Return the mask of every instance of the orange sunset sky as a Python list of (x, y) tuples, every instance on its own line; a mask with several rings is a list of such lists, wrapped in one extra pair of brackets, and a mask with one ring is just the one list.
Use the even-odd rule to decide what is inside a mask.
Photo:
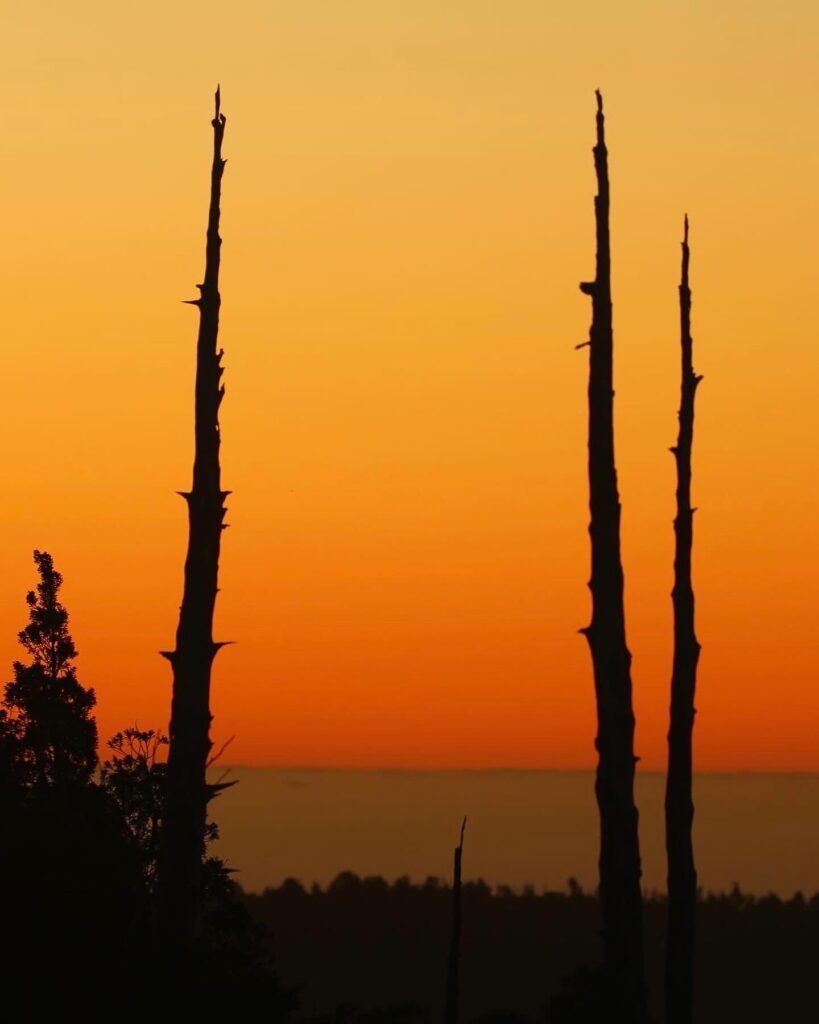
[(290, 765), (592, 767), (594, 714), (590, 657), (577, 629), (589, 620), (585, 396), (590, 305), (577, 283), (593, 276), (594, 87), (604, 90), (612, 178), (617, 440), (628, 622), (642, 767), (663, 768), (671, 646), (671, 573), (678, 365), (677, 281), (683, 212), (691, 214), (695, 365), (701, 374), (695, 441), (695, 582), (701, 643), (696, 762), (704, 770), (819, 770), (816, 597), (819, 580), (819, 364), (816, 311), (819, 154), (819, 6), (802, 0), (779, 5), (753, 0), (554, 3), (549, 0), (140, 0), (6, 0), (0, 49), (2, 183), (0, 229), (4, 499), (0, 535), (0, 660), (9, 679), (37, 547), (50, 551), (63, 575), (82, 682), (96, 687), (101, 738), (126, 725), (166, 726), (171, 674), (156, 652), (172, 644), (180, 595), (187, 519), (176, 491), (190, 484), (195, 313), (186, 305), (203, 270), (213, 88), (221, 81), (227, 122), (223, 203), (223, 480), (231, 490), (215, 636), (235, 642), (215, 662), (214, 742), (237, 736), (226, 758), (235, 763)]

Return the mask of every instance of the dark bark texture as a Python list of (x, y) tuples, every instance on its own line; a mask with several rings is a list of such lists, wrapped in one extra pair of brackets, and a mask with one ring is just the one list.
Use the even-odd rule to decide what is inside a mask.
[(447, 976), (445, 1015), (445, 1024), (457, 1024), (459, 1017), (459, 995), (462, 922), (461, 918), (462, 880), (461, 876), (463, 847), (466, 818), (464, 818), (461, 828), (459, 843), (454, 850), (453, 865), (452, 912), (452, 927)]
[(191, 303), (199, 309), (195, 391), (195, 449), (192, 490), (181, 494), (188, 506), (189, 534), (184, 573), (183, 594), (174, 651), (162, 652), (172, 666), (173, 680), (167, 784), (158, 881), (160, 939), (166, 947), (186, 947), (197, 935), (207, 804), (212, 792), (205, 780), (210, 749), (210, 692), (212, 663), (221, 644), (213, 642), (212, 629), (216, 596), (221, 535), (224, 525), (226, 491), (221, 490), (219, 409), (223, 396), (221, 350), (217, 349), (220, 303), (218, 283), (221, 241), (219, 233), (221, 183), (225, 162), (220, 156), (226, 120), (220, 109), (220, 94), (217, 88), (213, 125), (213, 154), (204, 282), (197, 286), (201, 295)]
[(613, 347), (609, 219), (609, 181), (602, 98), (597, 92), (597, 141), (593, 150), (598, 190), (595, 200), (596, 242), (596, 272), (594, 281), (581, 284), (581, 290), (591, 298), (588, 455), (590, 511), (592, 623), (582, 631), (588, 640), (593, 664), (597, 713), (597, 733), (595, 744), (598, 755), (595, 790), (600, 814), (600, 847), (599, 866), (606, 981), (613, 1020), (639, 1024), (647, 1019), (643, 959), (641, 873), (637, 810), (634, 800), (634, 717), (632, 704), (631, 657), (626, 644), (620, 536), (620, 509), (614, 451), (613, 408)]
[(691, 1024), (693, 1011), (694, 953), (694, 935), (697, 880), (692, 837), (694, 810), (692, 795), (692, 741), (695, 713), (695, 687), (700, 647), (695, 632), (695, 606), (692, 578), (693, 511), (691, 504), (691, 471), (695, 397), (700, 378), (693, 370), (692, 340), (690, 331), (691, 293), (689, 285), (689, 267), (688, 220), (686, 216), (682, 249), (681, 283), (679, 287), (682, 366), (678, 440), (672, 451), (675, 457), (677, 478), (676, 497), (674, 581), (672, 595), (674, 623), (674, 641), (668, 745), (668, 767), (665, 802), (666, 843), (668, 870), (668, 916), (665, 973), (665, 1003), (667, 1024)]

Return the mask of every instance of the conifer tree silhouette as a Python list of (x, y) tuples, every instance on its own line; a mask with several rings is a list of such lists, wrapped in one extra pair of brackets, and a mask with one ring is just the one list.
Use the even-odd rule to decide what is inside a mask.
[(206, 770), (210, 749), (210, 686), (213, 660), (222, 644), (214, 642), (211, 629), (218, 586), (218, 566), (227, 492), (221, 489), (219, 408), (224, 394), (221, 363), (223, 352), (217, 348), (220, 306), (219, 279), (221, 239), (219, 233), (221, 184), (225, 160), (220, 156), (226, 120), (220, 109), (220, 88), (216, 88), (210, 199), (207, 229), (205, 274), (198, 298), (190, 302), (199, 309), (195, 391), (195, 451), (191, 492), (180, 492), (188, 506), (189, 532), (182, 601), (174, 651), (162, 652), (173, 668), (173, 683), (165, 805), (158, 875), (160, 941), (167, 947), (186, 947), (197, 933), (208, 800), (214, 791), (206, 783)]
[[(63, 581), (48, 552), (33, 552), (40, 583), (26, 595), (29, 620), (17, 637), (30, 659), (14, 662), (14, 679), (6, 685), (0, 713), (0, 877), (4, 879), (2, 948), (8, 982), (3, 993), (3, 1020), (40, 1019), (42, 1004), (58, 993), (63, 1011), (76, 994), (79, 979), (87, 978), (88, 957), (92, 954), (103, 975), (112, 964), (118, 938), (109, 939), (123, 921), (129, 921), (136, 877), (119, 818), (110, 809), (93, 776), (97, 763), (97, 727), (94, 719), (95, 691), (80, 684), (74, 662), (78, 653), (69, 629), (69, 614), (59, 598)], [(18, 1013), (13, 1001), (19, 996), (25, 999)], [(108, 936), (104, 950), (99, 945), (101, 935)]]
[(0, 720), (0, 732), (8, 766), (15, 782), (24, 789), (62, 788), (89, 785), (97, 760), (97, 728), (92, 713), (96, 703), (95, 691), (79, 684), (73, 662), (78, 653), (68, 627), (68, 613), (58, 598), (64, 577), (54, 568), (51, 554), (34, 550), (34, 559), (40, 578), (35, 591), (28, 592), (29, 623), (18, 633), (18, 640), (32, 659), (30, 664), (14, 661), (14, 680), (6, 685)]
[(598, 190), (595, 200), (596, 244), (596, 279), (580, 284), (581, 291), (592, 298), (592, 320), (588, 344), (590, 350), (588, 460), (590, 511), (592, 620), (582, 631), (588, 640), (593, 664), (597, 714), (597, 733), (595, 744), (598, 754), (595, 791), (600, 815), (600, 844), (599, 867), (606, 979), (613, 1003), (612, 1020), (641, 1024), (647, 1018), (643, 958), (641, 875), (637, 809), (634, 802), (634, 717), (632, 705), (631, 656), (626, 645), (620, 536), (620, 509), (615, 462), (613, 419), (613, 340), (610, 272), (609, 183), (602, 97), (597, 91), (596, 140), (593, 151)]
[(691, 505), (691, 473), (695, 396), (701, 377), (694, 373), (691, 330), (691, 293), (689, 285), (689, 224), (685, 216), (682, 248), (681, 282), (679, 286), (681, 341), (681, 394), (677, 445), (671, 449), (675, 458), (677, 479), (676, 497), (674, 579), (672, 597), (674, 620), (674, 637), (665, 811), (666, 843), (668, 870), (668, 913), (665, 972), (665, 1003), (667, 1024), (690, 1024), (693, 1015), (694, 951), (694, 934), (697, 881), (692, 835), (694, 808), (692, 796), (692, 738), (695, 715), (694, 699), (700, 646), (695, 633), (695, 606), (692, 578), (693, 509)]

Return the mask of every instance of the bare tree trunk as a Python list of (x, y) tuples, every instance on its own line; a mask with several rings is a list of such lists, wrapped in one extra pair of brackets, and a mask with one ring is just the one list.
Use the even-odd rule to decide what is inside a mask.
[(453, 884), (452, 895), (452, 929), (448, 965), (446, 995), (445, 1024), (458, 1024), (459, 1014), (459, 973), (461, 950), (461, 873), (464, 833), (467, 820), (465, 816), (461, 827), (459, 843), (454, 850)]
[(694, 700), (700, 647), (695, 634), (695, 608), (691, 567), (693, 532), (693, 510), (691, 506), (691, 463), (696, 389), (701, 378), (694, 373), (690, 327), (691, 295), (689, 284), (688, 218), (685, 217), (681, 278), (679, 289), (682, 363), (678, 442), (671, 450), (675, 457), (677, 471), (674, 579), (672, 595), (674, 618), (674, 642), (668, 746), (668, 769), (665, 802), (666, 844), (668, 867), (668, 916), (665, 973), (665, 1003), (667, 1024), (690, 1024), (693, 1012), (694, 950), (694, 927), (697, 881), (692, 838), (694, 807), (692, 797), (692, 738), (695, 714)]
[(172, 663), (173, 685), (165, 807), (160, 852), (158, 889), (160, 938), (167, 947), (185, 947), (197, 933), (205, 823), (210, 792), (205, 780), (210, 748), (210, 686), (212, 662), (221, 644), (213, 643), (212, 628), (216, 595), (221, 534), (224, 524), (226, 491), (221, 490), (219, 453), (220, 437), (218, 414), (224, 392), (221, 362), (223, 352), (217, 349), (220, 303), (218, 283), (221, 241), (219, 231), (221, 182), (225, 163), (221, 151), (226, 118), (220, 111), (220, 93), (217, 87), (213, 125), (213, 154), (204, 282), (198, 286), (200, 297), (191, 303), (199, 308), (195, 396), (195, 450), (192, 491), (181, 493), (188, 505), (189, 533), (182, 601), (174, 651), (162, 653)]
[(606, 978), (612, 1004), (610, 1019), (635, 1024), (647, 1019), (643, 960), (641, 874), (637, 812), (633, 795), (635, 764), (633, 738), (635, 725), (632, 704), (631, 657), (626, 644), (620, 540), (620, 509), (614, 453), (613, 408), (613, 341), (610, 273), (609, 186), (602, 97), (597, 91), (597, 141), (593, 151), (598, 190), (595, 200), (596, 240), (596, 280), (581, 284), (581, 290), (592, 298), (590, 345), (588, 465), (590, 490), (590, 512), (592, 621), (584, 630), (592, 656), (596, 697), (598, 762), (595, 788), (600, 817), (600, 847), (599, 866)]

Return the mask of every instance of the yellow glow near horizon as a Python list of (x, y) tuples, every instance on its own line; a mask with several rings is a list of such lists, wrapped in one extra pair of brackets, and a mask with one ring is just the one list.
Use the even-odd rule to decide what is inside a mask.
[(0, 71), (4, 178), (0, 280), (6, 429), (0, 652), (8, 674), (34, 573), (31, 549), (46, 548), (63, 574), (82, 681), (97, 688), (101, 737), (136, 720), (144, 727), (167, 722), (171, 673), (155, 652), (171, 643), (179, 603), (186, 522), (176, 491), (190, 483), (195, 318), (185, 305), (203, 268), (212, 89), (221, 80), (226, 115), (222, 298), (227, 394), (223, 409), (223, 479), (231, 495), (218, 608), (218, 637), (238, 641), (219, 655), (214, 676), (215, 740), (237, 734), (229, 758), (244, 763), (584, 767), (594, 763), (591, 661), (577, 629), (589, 619), (585, 399), (589, 303), (576, 286), (593, 272), (593, 88), (604, 90), (612, 176), (617, 439), (623, 518), (629, 644), (633, 652), (639, 754), (650, 768), (664, 764), (671, 635), (671, 566), (678, 367), (677, 287), (682, 213), (691, 215), (695, 367), (706, 378), (699, 392), (694, 455), (695, 577), (702, 656), (696, 748), (701, 769), (819, 769), (819, 699), (811, 641), (819, 569), (815, 290), (819, 230), (816, 44), (819, 10), (804, 2), (779, 11), (762, 2), (585, 4), (337, 0), (140, 3), (13, 1), (7, 5)]

